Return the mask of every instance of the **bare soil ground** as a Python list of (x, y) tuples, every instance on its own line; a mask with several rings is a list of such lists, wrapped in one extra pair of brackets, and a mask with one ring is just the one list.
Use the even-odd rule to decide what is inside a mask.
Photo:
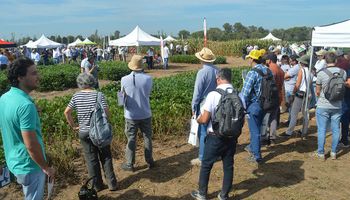
[[(249, 154), (242, 149), (249, 143), (249, 131), (246, 123), (238, 143), (235, 156), (234, 185), (231, 193), (232, 199), (251, 199), (258, 200), (262, 199), (281, 200), (287, 199), (294, 200), (326, 200), (330, 199), (339, 200), (346, 200), (350, 198), (350, 158), (349, 149), (341, 149), (337, 160), (331, 160), (328, 155), (326, 161), (321, 161), (309, 155), (317, 149), (317, 138), (314, 117), (310, 122), (309, 134), (306, 140), (295, 137), (289, 139), (278, 138), (277, 143), (269, 147), (263, 146), (262, 151), (264, 163), (258, 166), (249, 164), (246, 160)], [(189, 194), (192, 190), (197, 188), (198, 178), (200, 167), (191, 165), (190, 161), (197, 156), (198, 149), (187, 144), (187, 134), (185, 131), (181, 136), (169, 137), (166, 141), (154, 140), (154, 157), (156, 161), (156, 167), (148, 171), (143, 156), (142, 139), (138, 140), (140, 144), (138, 148), (136, 159), (136, 171), (132, 173), (121, 171), (120, 164), (125, 160), (121, 158), (115, 158), (114, 165), (119, 183), (119, 190), (115, 192), (105, 190), (98, 193), (100, 199), (136, 200), (140, 199), (153, 200), (188, 200), (192, 199)], [(75, 160), (77, 177), (58, 178), (54, 199), (63, 200), (77, 199), (77, 194), (83, 181), (87, 176), (86, 168), (82, 158)], [(212, 169), (209, 185), (209, 199), (215, 199), (221, 187), (223, 175), (221, 162), (217, 162)], [(0, 189), (0, 199), (22, 199), (20, 188), (14, 185)], [(331, 135), (328, 135), (325, 150), (330, 152)], [(286, 125), (281, 123), (277, 133), (279, 134), (286, 130)], [(283, 114), (280, 121), (284, 122), (288, 118), (287, 114)], [(118, 149), (123, 149), (125, 144), (121, 145)], [(198, 66), (191, 66), (194, 70)], [(122, 150), (116, 153), (123, 154)], [(298, 125), (297, 129), (302, 128)]]

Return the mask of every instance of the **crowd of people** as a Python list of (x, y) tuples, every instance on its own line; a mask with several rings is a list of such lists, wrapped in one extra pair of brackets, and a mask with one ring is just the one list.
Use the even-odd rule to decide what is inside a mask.
[[(317, 61), (309, 71), (310, 57), (305, 50), (292, 55), (284, 54), (277, 48), (266, 50), (257, 48), (253, 49), (244, 57), (249, 60), (251, 68), (244, 77), (244, 83), (237, 104), (232, 104), (234, 109), (238, 104), (245, 106), (250, 137), (250, 144), (244, 148), (248, 153), (247, 161), (257, 165), (263, 164), (264, 159), (261, 154), (261, 146), (265, 143), (276, 143), (278, 137), (288, 138), (299, 132), (295, 130), (298, 114), (306, 102), (310, 102), (310, 109), (316, 108), (316, 116), (318, 143), (317, 151), (313, 154), (317, 159), (325, 160), (326, 152), (324, 148), (327, 124), (331, 124), (333, 137), (330, 158), (336, 159), (339, 148), (349, 147), (350, 91), (350, 63), (342, 51), (328, 51), (321, 49), (316, 52)], [(38, 109), (29, 94), (39, 86), (39, 76), (34, 60), (23, 55), (11, 61), (8, 67), (8, 78), (12, 88), (0, 97), (0, 124), (7, 167), (17, 178), (17, 182), (22, 185), (25, 199), (43, 199), (45, 176), (55, 178), (55, 169), (47, 163), (41, 131)], [(192, 102), (192, 114), (199, 124), (198, 132), (199, 148), (198, 158), (191, 160), (191, 164), (200, 166), (198, 189), (190, 193), (195, 199), (206, 200), (210, 173), (215, 162), (222, 159), (224, 175), (222, 189), (218, 196), (220, 200), (228, 199), (232, 186), (234, 157), (238, 137), (224, 137), (218, 133), (218, 125), (213, 121), (216, 117), (218, 105), (222, 103), (222, 95), (238, 93), (232, 84), (232, 71), (227, 68), (220, 69), (213, 64), (216, 59), (215, 53), (205, 47), (195, 55), (204, 66), (197, 72)], [(101, 60), (103, 53), (97, 49), (95, 54), (87, 54), (81, 60), (81, 73), (77, 78), (77, 85), (81, 90), (75, 93), (67, 105), (64, 114), (70, 127), (78, 133), (87, 167), (88, 175), (96, 179), (95, 190), (100, 191), (107, 188), (113, 192), (118, 189), (110, 145), (102, 147), (96, 146), (90, 138), (91, 114), (100, 98), (107, 120), (111, 115), (105, 96), (96, 90), (98, 86), (97, 66), (94, 60)], [(135, 171), (136, 136), (139, 129), (144, 139), (144, 156), (149, 169), (153, 169), (155, 165), (152, 148), (152, 113), (150, 105), (150, 96), (153, 84), (152, 77), (144, 73), (143, 61), (145, 57), (135, 54), (127, 65), (132, 72), (121, 79), (121, 91), (123, 98), (125, 125), (125, 133), (127, 140), (125, 151), (125, 161), (120, 168), (125, 171)], [(277, 136), (281, 109), (285, 106), (289, 114), (287, 131)], [(101, 165), (106, 178), (107, 185), (103, 184)], [(301, 137), (306, 138), (307, 132), (304, 125)], [(147, 56), (154, 56), (153, 48), (147, 52)], [(309, 122), (308, 115), (304, 114), (304, 123)], [(166, 52), (171, 55), (171, 50), (165, 45)], [(74, 120), (73, 112), (77, 112), (77, 121)], [(72, 52), (67, 54), (68, 61)], [(217, 90), (224, 90), (223, 94)], [(340, 123), (342, 131), (340, 135)], [(307, 96), (309, 90), (311, 95)], [(312, 105), (313, 100), (316, 104)]]

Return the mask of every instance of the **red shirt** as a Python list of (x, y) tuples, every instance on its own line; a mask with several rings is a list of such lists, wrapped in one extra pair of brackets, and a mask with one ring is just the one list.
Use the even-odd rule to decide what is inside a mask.
[(348, 60), (342, 56), (340, 57), (338, 57), (335, 65), (336, 66), (346, 71), (350, 69), (350, 64)]
[(283, 89), (284, 83), (284, 71), (275, 63), (270, 63), (269, 65), (269, 69), (271, 70), (275, 80), (277, 88), (278, 88), (279, 92), (279, 100), (280, 106), (284, 98), (284, 87)]

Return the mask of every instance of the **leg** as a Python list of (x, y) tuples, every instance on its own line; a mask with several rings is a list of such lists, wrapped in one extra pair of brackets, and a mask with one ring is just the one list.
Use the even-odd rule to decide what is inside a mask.
[(332, 136), (332, 152), (335, 153), (337, 152), (337, 147), (339, 142), (340, 136), (340, 119), (342, 115), (341, 114), (342, 111), (339, 109), (335, 109), (333, 110), (332, 111), (332, 115), (330, 116), (331, 120)]
[(318, 151), (317, 149), (318, 154), (324, 155), (324, 147), (326, 136), (326, 131), (328, 122), (330, 118), (329, 115), (328, 111), (325, 109), (320, 108), (316, 108), (316, 117), (318, 136)]
[(261, 136), (260, 129), (262, 124), (263, 112), (259, 104), (255, 102), (248, 106), (248, 116), (249, 114), (248, 122), (250, 134), (250, 149), (254, 155), (254, 157), (256, 161), (260, 161), (261, 159), (261, 150), (260, 152), (261, 146), (260, 140)]
[(279, 108), (280, 107), (276, 108), (277, 109), (273, 111), (270, 115), (269, 121), (270, 129), (270, 134), (269, 132), (270, 139), (276, 139), (276, 132), (278, 123), (279, 113)]
[(110, 145), (106, 146), (106, 147), (99, 149), (99, 157), (104, 170), (105, 176), (106, 179), (110, 190), (115, 190), (117, 186), (117, 180), (114, 171), (113, 166), (113, 162), (112, 155), (110, 149)]
[(125, 132), (128, 142), (127, 141), (126, 152), (126, 160), (127, 160), (126, 164), (130, 166), (133, 166), (135, 162), (136, 141), (136, 136), (138, 128), (138, 124), (134, 121), (133, 120), (125, 119)]
[(143, 135), (144, 141), (144, 148), (145, 160), (147, 163), (152, 165), (154, 161), (153, 159), (152, 142), (152, 119), (150, 118), (142, 120), (141, 120), (140, 124), (140, 128)]
[(299, 113), (302, 106), (302, 103), (303, 99), (296, 96), (293, 102), (290, 115), (291, 115), (291, 117), (288, 128), (286, 132), (287, 135), (292, 135), (292, 134), (297, 123), (298, 113)]
[(348, 137), (349, 135), (349, 131), (350, 115), (350, 110), (348, 107), (346, 110), (344, 109), (343, 108), (344, 112), (342, 115), (341, 120), (341, 131), (342, 135), (341, 137), (341, 141), (344, 145), (348, 145), (349, 143)]
[(226, 140), (225, 141), (225, 146), (226, 148), (223, 154), (222, 153), (222, 158), (224, 174), (223, 183), (222, 187), (221, 196), (228, 198), (228, 195), (232, 187), (233, 178), (234, 170), (234, 165), (233, 167), (234, 161), (234, 156), (236, 148), (237, 140), (235, 139), (228, 139)]
[(25, 200), (42, 200), (44, 196), (44, 192), (46, 175), (40, 170), (29, 174), (17, 175), (16, 174), (17, 182), (22, 185)]
[(199, 124), (199, 132), (198, 130), (200, 143), (199, 146), (199, 160), (201, 160), (202, 162), (205, 146), (205, 140), (207, 133), (207, 124)]
[(83, 137), (85, 138), (80, 138), (80, 142), (83, 148), (84, 155), (88, 170), (89, 177), (96, 177), (96, 184), (97, 188), (100, 187), (102, 187), (103, 183), (98, 155), (99, 154), (98, 149), (97, 147), (93, 145), (91, 141), (88, 137)]

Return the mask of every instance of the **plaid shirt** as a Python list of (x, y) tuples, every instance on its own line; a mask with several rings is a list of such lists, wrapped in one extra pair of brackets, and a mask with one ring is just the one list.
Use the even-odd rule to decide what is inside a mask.
[[(250, 70), (247, 75), (243, 85), (242, 92), (244, 98), (246, 103), (246, 105), (248, 105), (253, 102), (257, 102), (258, 101), (261, 94), (261, 86), (262, 78), (256, 71)], [(265, 66), (261, 64), (259, 64), (254, 67), (261, 70), (262, 70), (264, 74), (269, 73), (271, 73), (271, 71)]]

